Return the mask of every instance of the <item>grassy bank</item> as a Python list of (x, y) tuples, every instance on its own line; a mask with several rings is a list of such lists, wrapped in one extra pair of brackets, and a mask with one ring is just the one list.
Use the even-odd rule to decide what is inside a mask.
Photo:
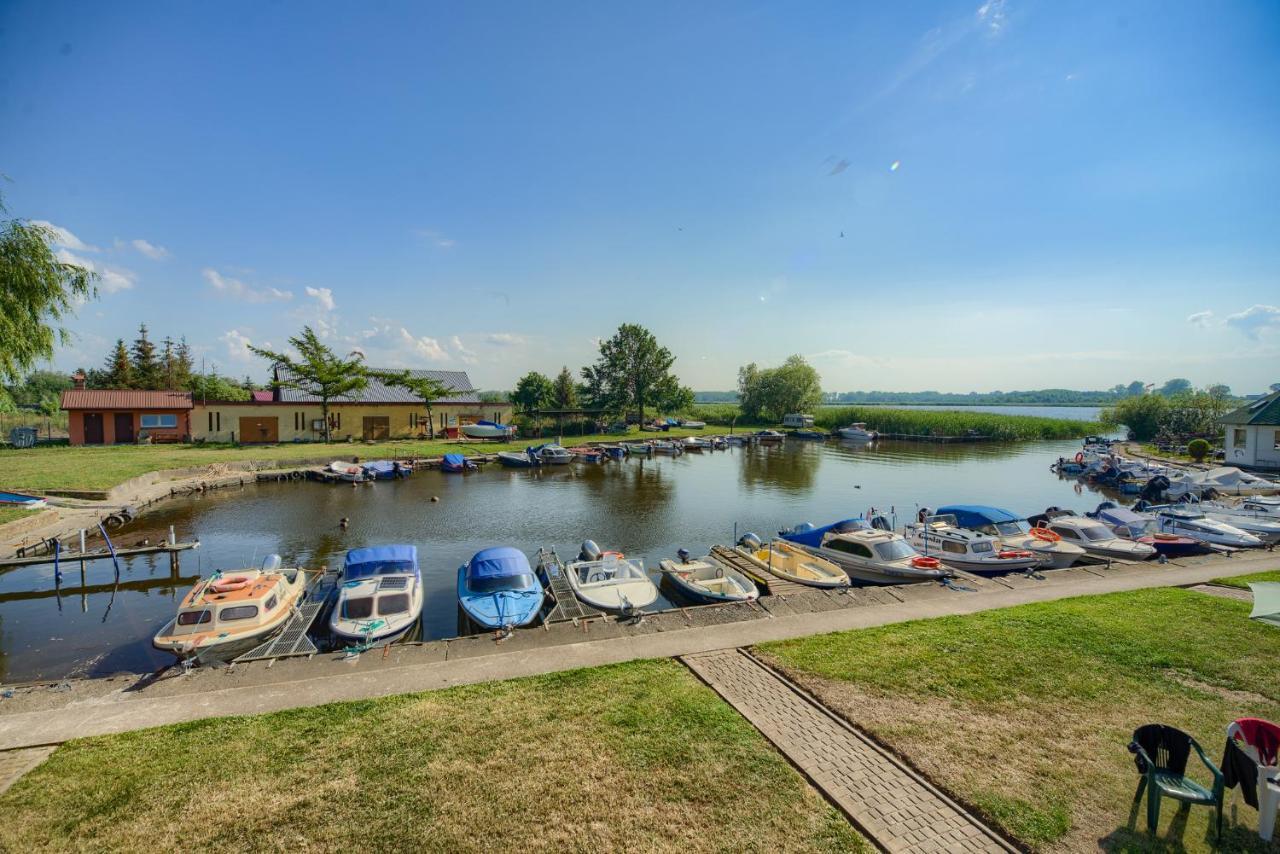
[[(880, 432), (919, 435), (959, 436), (972, 432), (1000, 440), (1065, 439), (1082, 437), (1104, 431), (1105, 424), (1058, 418), (963, 411), (895, 409), (879, 406), (853, 406), (849, 407), (822, 407), (815, 411), (815, 427), (830, 430), (856, 422), (865, 422), (870, 428)], [(741, 415), (737, 404), (705, 404), (695, 407), (696, 415), (709, 424), (728, 425)], [(738, 419), (738, 426), (777, 426), (773, 424), (750, 424)]]
[(11, 507), (0, 507), (0, 525), (35, 515), (34, 511)]
[[(1280, 688), (1274, 678), (1275, 661), (1280, 660), (1280, 631), (1247, 619), (1248, 603), (1177, 589), (1158, 589), (1019, 607), (969, 616), (930, 620), (767, 645), (761, 652), (836, 708), (908, 758), (923, 771), (1031, 847), (1058, 850), (1148, 850), (1144, 810), (1130, 813), (1138, 776), (1126, 747), (1136, 726), (1151, 722), (1169, 723), (1192, 734), (1215, 762), (1221, 757), (1225, 726), (1246, 715), (1280, 720)], [(1207, 851), (1211, 848), (1210, 809), (1196, 808), (1181, 817), (1167, 801), (1162, 811), (1159, 850)], [(1257, 813), (1240, 804), (1240, 824), (1233, 824), (1228, 806), (1226, 851), (1263, 850), (1254, 833)]]
[[(315, 459), (349, 459), (355, 456), (367, 460), (399, 455), (438, 456), (445, 453), (473, 454), (522, 449), (537, 442), (556, 441), (553, 434), (540, 439), (522, 439), (508, 443), (432, 441), (393, 441), (377, 443), (309, 443), (235, 446), (214, 444), (192, 445), (150, 445), (38, 447), (24, 450), (0, 449), (0, 488), (32, 490), (106, 490), (124, 481), (150, 471), (212, 465), (221, 463), (251, 460), (287, 464), (293, 461)], [(616, 441), (621, 438), (667, 437), (696, 434), (701, 431), (676, 429), (666, 433), (641, 433), (635, 430), (627, 437), (606, 434), (562, 437), (566, 445), (595, 441)]]
[(162, 844), (174, 850), (388, 850), (491, 851), (499, 840), (521, 850), (866, 851), (864, 840), (737, 714), (675, 662), (650, 661), (521, 680), (243, 718), (213, 720), (69, 743), (0, 798), (0, 850), (143, 850)]
[(1214, 579), (1212, 583), (1226, 586), (1247, 589), (1250, 582), (1280, 582), (1280, 570), (1276, 570), (1238, 576)]

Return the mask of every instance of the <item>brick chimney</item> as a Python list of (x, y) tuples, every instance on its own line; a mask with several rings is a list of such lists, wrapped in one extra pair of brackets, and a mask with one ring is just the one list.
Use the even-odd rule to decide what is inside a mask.
[(81, 371), (78, 371), (71, 376), (74, 388), (82, 390), (86, 388), (86, 377), (85, 373)]

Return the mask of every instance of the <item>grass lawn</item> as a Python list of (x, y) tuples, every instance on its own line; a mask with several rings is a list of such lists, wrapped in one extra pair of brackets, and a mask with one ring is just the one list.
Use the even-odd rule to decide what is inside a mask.
[[(1183, 814), (1168, 800), (1163, 804), (1158, 842), (1145, 833), (1145, 805), (1131, 813), (1138, 776), (1126, 747), (1136, 726), (1159, 721), (1192, 733), (1215, 763), (1221, 758), (1227, 724), (1244, 715), (1280, 720), (1280, 630), (1248, 620), (1249, 603), (1178, 589), (1157, 589), (1063, 601), (768, 644), (760, 652), (853, 721), (876, 735), (936, 781), (1032, 848), (1050, 850), (1139, 850), (1206, 851), (1212, 847), (1212, 809), (1197, 807)], [(1255, 834), (1257, 815), (1234, 791), (1228, 793), (1225, 851), (1265, 850)], [(1208, 773), (1192, 774), (1207, 783)]]
[(647, 661), (520, 680), (242, 718), (220, 719), (71, 742), (0, 798), (0, 850), (141, 850), (160, 846), (175, 850), (398, 850), (473, 851), (511, 850), (864, 851), (867, 844), (744, 720), (683, 668), (671, 661)]
[(1248, 589), (1249, 582), (1280, 582), (1280, 570), (1266, 571), (1245, 575), (1213, 579), (1212, 583), (1227, 586)]
[[(500, 450), (517, 450), (542, 442), (556, 441), (553, 434), (540, 439), (522, 439), (509, 443), (409, 440), (374, 443), (296, 443), (238, 446), (210, 444), (198, 445), (46, 446), (23, 450), (0, 450), (0, 488), (33, 490), (105, 490), (133, 477), (152, 471), (248, 460), (286, 464), (291, 461), (314, 459), (343, 459), (355, 456), (367, 459), (409, 454), (433, 456), (454, 452), (469, 454), (490, 453)], [(569, 446), (586, 442), (660, 437), (665, 438), (715, 432), (674, 428), (666, 433), (642, 433), (634, 429), (627, 437), (608, 434), (563, 437), (564, 443)]]
[(0, 507), (0, 525), (21, 519), (36, 515), (40, 511), (35, 511), (13, 507)]

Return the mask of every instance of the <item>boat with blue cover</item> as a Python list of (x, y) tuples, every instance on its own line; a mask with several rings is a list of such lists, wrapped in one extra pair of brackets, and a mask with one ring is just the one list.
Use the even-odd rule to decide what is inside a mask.
[(363, 475), (368, 479), (387, 480), (406, 478), (412, 474), (413, 469), (411, 464), (389, 460), (378, 460), (362, 464)]
[(872, 526), (864, 518), (851, 518), (819, 527), (807, 521), (779, 533), (780, 537), (836, 564), (848, 574), (851, 580), (864, 583), (886, 585), (941, 580), (955, 574), (943, 566), (937, 558), (920, 554), (901, 535)]
[(23, 509), (42, 509), (47, 506), (47, 501), (43, 498), (26, 494), (0, 491), (0, 507), (15, 507)]
[(457, 574), (458, 601), (463, 613), (474, 623), (485, 630), (506, 630), (531, 624), (538, 619), (545, 601), (545, 590), (535, 575), (524, 553), (512, 547), (500, 546), (478, 551), (470, 561), (459, 568)]
[(1069, 567), (1084, 556), (1085, 552), (1080, 546), (1065, 542), (1055, 533), (1044, 528), (1033, 528), (1027, 520), (1006, 509), (983, 505), (949, 505), (936, 509), (936, 516), (953, 516), (958, 526), (994, 536), (1007, 546), (1019, 550), (1029, 550), (1040, 557), (1044, 566), (1056, 569)]
[(416, 547), (412, 545), (385, 545), (348, 550), (339, 581), (337, 598), (330, 616), (330, 629), (336, 641), (343, 646), (375, 646), (387, 644), (401, 637), (413, 627), (421, 615), (424, 594)]
[(450, 473), (460, 473), (468, 471), (473, 471), (477, 469), (476, 464), (467, 460), (463, 454), (450, 453), (443, 456), (441, 463), (441, 470)]

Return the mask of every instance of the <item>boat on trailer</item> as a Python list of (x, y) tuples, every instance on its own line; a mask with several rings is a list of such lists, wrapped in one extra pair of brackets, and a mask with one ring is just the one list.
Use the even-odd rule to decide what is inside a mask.
[(337, 598), (330, 615), (329, 628), (337, 643), (346, 646), (358, 645), (375, 646), (388, 644), (404, 636), (416, 623), (421, 616), (424, 594), (416, 547), (412, 545), (387, 545), (353, 549), (347, 553), (338, 585)]
[(184, 597), (175, 616), (157, 632), (152, 641), (155, 648), (174, 653), (181, 658), (209, 661), (226, 661), (251, 650), (280, 632), (293, 614), (295, 605), (305, 593), (307, 582), (306, 572), (300, 568), (282, 568), (279, 555), (269, 555), (260, 569), (244, 569), (215, 573), (210, 578), (199, 581)]
[(494, 440), (509, 439), (515, 435), (517, 429), (512, 425), (505, 425), (495, 422), (482, 420), (472, 424), (467, 424), (459, 426), (459, 431), (465, 436), (469, 438)]

